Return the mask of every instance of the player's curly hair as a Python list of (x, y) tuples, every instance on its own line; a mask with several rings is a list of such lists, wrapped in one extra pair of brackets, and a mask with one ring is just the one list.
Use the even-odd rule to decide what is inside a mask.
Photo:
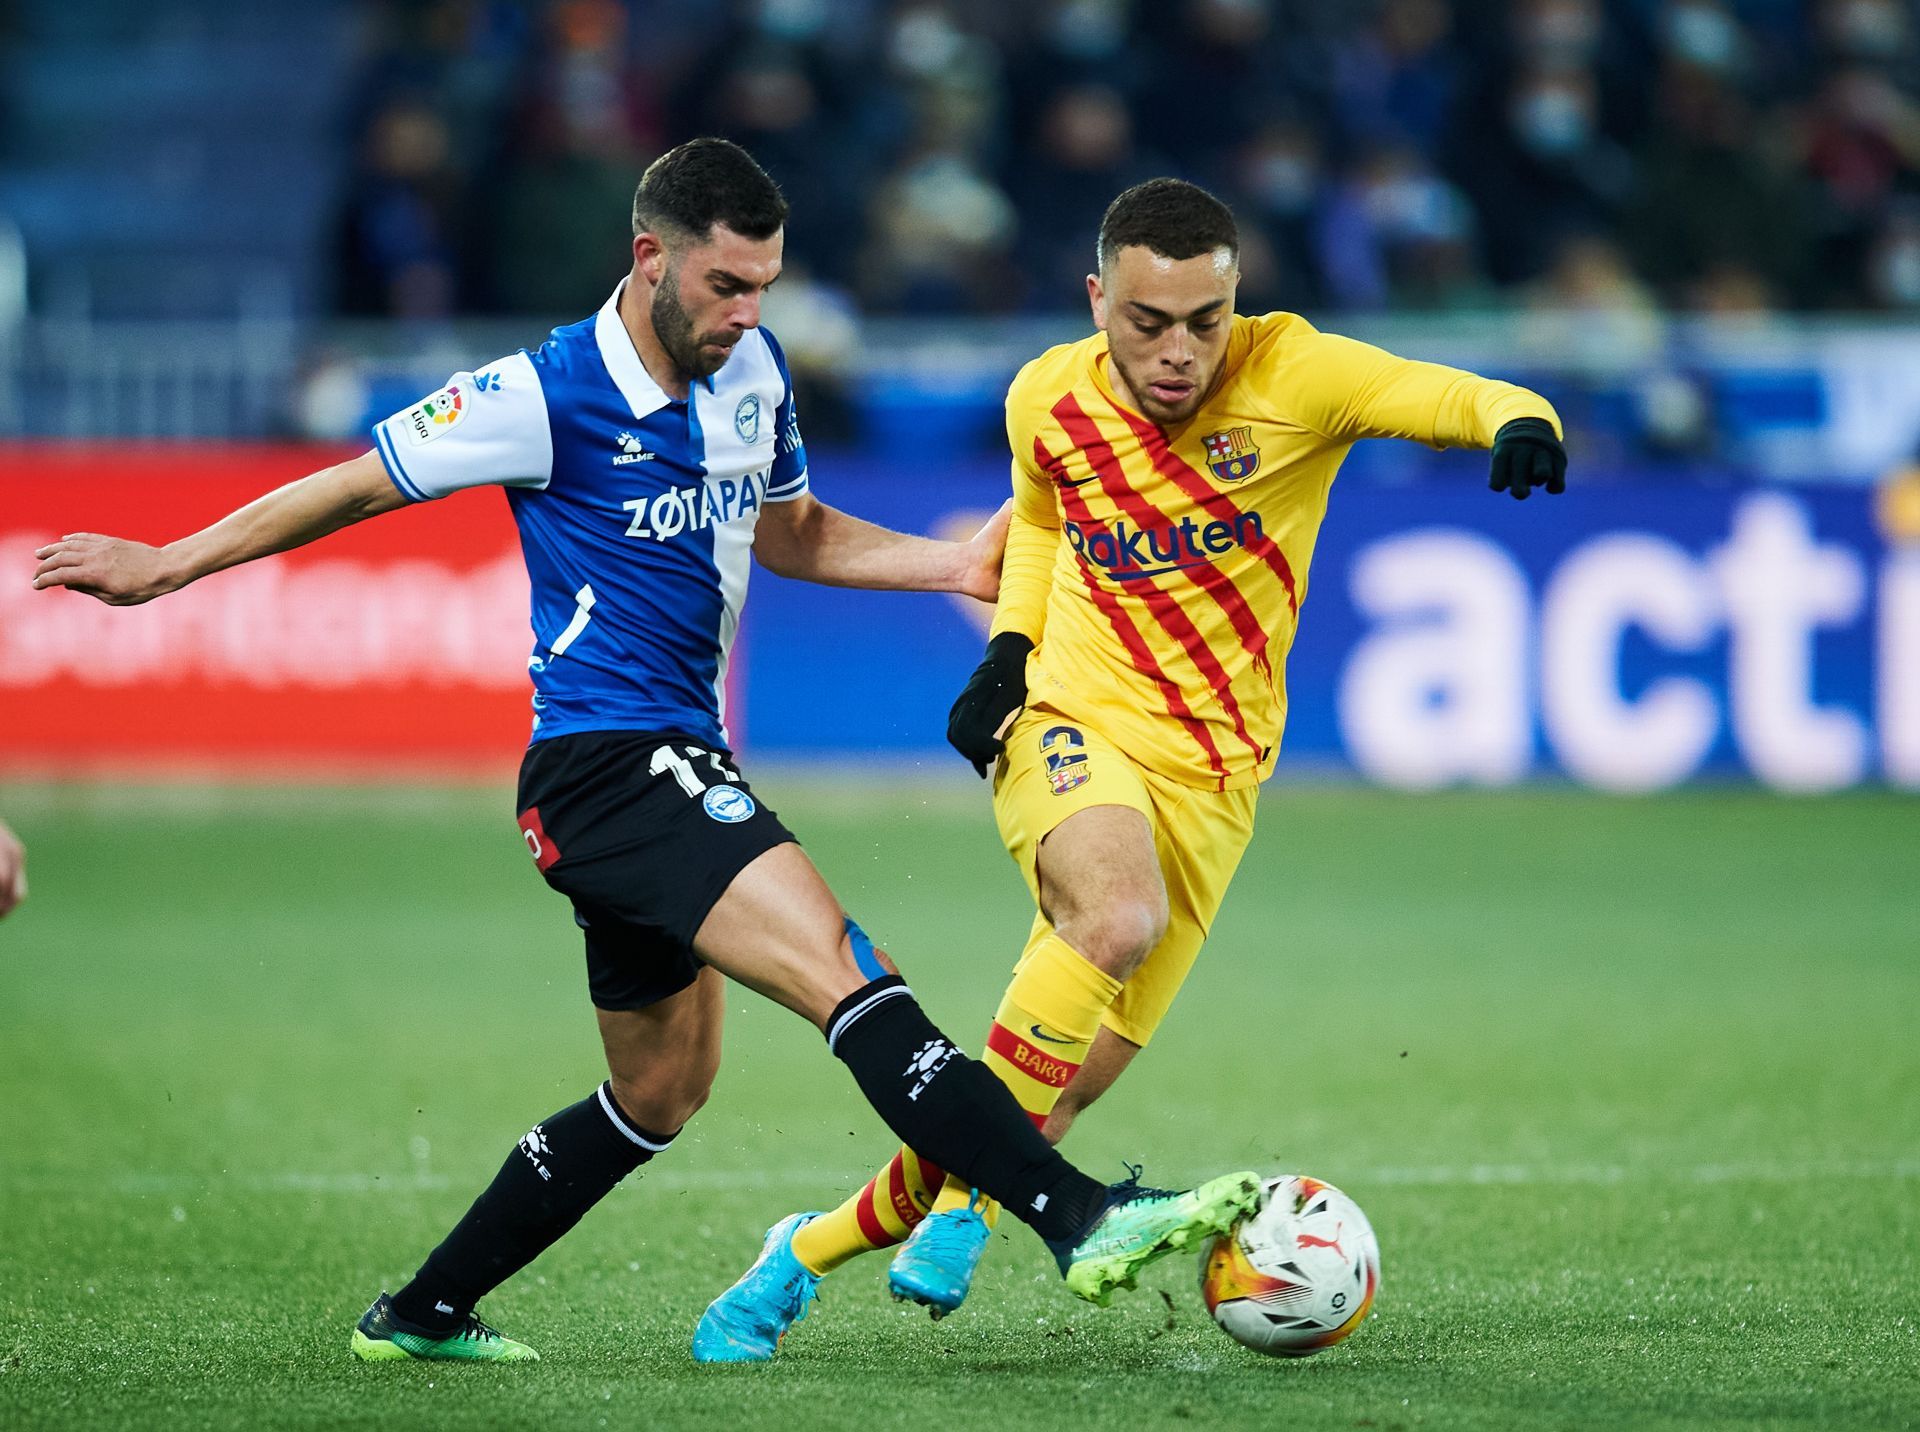
[(1165, 258), (1183, 260), (1227, 248), (1237, 261), (1239, 250), (1237, 226), (1229, 207), (1202, 187), (1175, 178), (1155, 178), (1124, 190), (1107, 208), (1100, 227), (1097, 247), (1098, 264), (1104, 271), (1123, 247), (1140, 245)]
[(746, 238), (767, 239), (782, 227), (790, 210), (777, 185), (744, 148), (720, 138), (699, 138), (679, 145), (656, 159), (645, 171), (635, 193), (632, 213), (633, 233), (666, 231), (681, 237), (706, 238), (715, 224), (721, 224)]

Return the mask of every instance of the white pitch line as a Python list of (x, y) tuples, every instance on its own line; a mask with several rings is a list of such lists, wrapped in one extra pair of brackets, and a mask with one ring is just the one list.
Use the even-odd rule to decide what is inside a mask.
[[(222, 1192), (311, 1194), (362, 1194), (436, 1192), (452, 1188), (454, 1181), (446, 1175), (431, 1173), (318, 1172), (287, 1170), (226, 1172), (199, 1175), (179, 1173), (121, 1173), (98, 1178), (19, 1175), (0, 1177), (0, 1198), (12, 1192), (39, 1196), (94, 1192), (136, 1197), (189, 1195)], [(701, 1190), (726, 1191), (800, 1183), (846, 1183), (849, 1193), (856, 1184), (846, 1171), (778, 1169), (693, 1169), (643, 1171), (628, 1181), (670, 1192)]]
[[(1360, 1167), (1325, 1171), (1351, 1191), (1370, 1187), (1615, 1186), (1636, 1183), (1701, 1185), (1747, 1183), (1775, 1185), (1814, 1181), (1908, 1181), (1920, 1179), (1920, 1158), (1887, 1161), (1769, 1162), (1636, 1166), (1620, 1164), (1527, 1165), (1523, 1164), (1422, 1165)], [(0, 1197), (12, 1192), (39, 1195), (102, 1192), (125, 1196), (185, 1195), (227, 1192), (323, 1195), (442, 1192), (454, 1187), (449, 1176), (427, 1172), (391, 1173), (283, 1170), (210, 1174), (122, 1173), (99, 1179), (22, 1176), (0, 1177)], [(668, 1166), (644, 1170), (629, 1184), (663, 1193), (702, 1191), (727, 1192), (801, 1185), (852, 1190), (854, 1182), (847, 1169), (792, 1168), (714, 1169)]]
[(1561, 1185), (1609, 1186), (1637, 1182), (1706, 1184), (1741, 1183), (1782, 1184), (1821, 1179), (1846, 1181), (1905, 1180), (1920, 1178), (1920, 1158), (1880, 1162), (1864, 1161), (1785, 1163), (1768, 1161), (1713, 1163), (1684, 1166), (1631, 1166), (1620, 1164), (1532, 1165), (1516, 1164), (1479, 1164), (1459, 1166), (1389, 1166), (1357, 1170), (1351, 1178), (1352, 1187), (1364, 1187), (1368, 1184), (1435, 1187)]

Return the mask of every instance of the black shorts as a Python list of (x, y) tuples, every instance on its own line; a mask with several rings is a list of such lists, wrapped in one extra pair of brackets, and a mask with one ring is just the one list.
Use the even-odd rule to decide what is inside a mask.
[(519, 822), (530, 852), (549, 885), (569, 898), (585, 935), (590, 996), (595, 1007), (610, 1010), (645, 1008), (690, 986), (701, 967), (692, 947), (697, 930), (737, 874), (760, 854), (795, 838), (750, 791), (727, 753), (682, 735), (617, 731), (563, 735), (531, 745), (522, 763), (518, 789)]

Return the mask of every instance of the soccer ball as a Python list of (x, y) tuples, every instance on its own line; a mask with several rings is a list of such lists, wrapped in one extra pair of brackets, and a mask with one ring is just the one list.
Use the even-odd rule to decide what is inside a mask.
[(1202, 1298), (1215, 1321), (1242, 1346), (1273, 1356), (1307, 1356), (1345, 1339), (1365, 1320), (1380, 1282), (1380, 1257), (1377, 1239), (1360, 1207), (1338, 1189), (1312, 1177), (1293, 1175), (1265, 1181), (1259, 1208), (1203, 1248), (1200, 1271)]

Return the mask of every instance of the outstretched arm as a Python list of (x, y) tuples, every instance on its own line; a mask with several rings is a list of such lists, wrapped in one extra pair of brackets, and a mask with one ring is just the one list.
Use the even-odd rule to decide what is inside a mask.
[(1341, 442), (1370, 437), (1406, 438), (1438, 447), (1492, 448), (1491, 487), (1524, 499), (1534, 485), (1556, 494), (1563, 491), (1566, 463), (1558, 416), (1545, 398), (1525, 388), (1441, 365), (1404, 359), (1354, 339), (1317, 334), (1313, 351), (1315, 388), (1307, 394), (1308, 420), (1321, 432)]
[(406, 504), (376, 453), (369, 452), (274, 490), (197, 533), (160, 547), (92, 533), (73, 533), (35, 552), (40, 561), (32, 583), (35, 589), (67, 587), (116, 606), (140, 604), (176, 590), (209, 573), (306, 544), (349, 525)]
[(768, 503), (757, 522), (754, 553), (762, 566), (778, 575), (821, 584), (883, 590), (936, 591), (954, 592), (989, 601), (995, 600), (1011, 504), (1003, 506), (967, 543), (947, 542), (894, 532), (847, 514), (805, 494), (791, 501)]

